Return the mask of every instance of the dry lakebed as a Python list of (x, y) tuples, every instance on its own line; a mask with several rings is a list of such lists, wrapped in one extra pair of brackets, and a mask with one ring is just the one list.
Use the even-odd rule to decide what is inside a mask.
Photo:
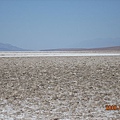
[[(24, 57), (0, 57), (0, 120), (120, 120), (120, 112), (119, 108), (120, 104), (120, 56), (115, 56), (109, 55), (111, 56), (43, 56), (45, 57), (40, 56), (34, 57), (35, 56), (29, 57), (30, 56)], [(117, 107), (118, 108), (110, 108), (107, 110), (106, 105)]]

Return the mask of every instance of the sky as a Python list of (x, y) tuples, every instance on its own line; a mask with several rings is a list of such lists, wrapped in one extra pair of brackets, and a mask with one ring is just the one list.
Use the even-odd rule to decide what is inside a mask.
[(0, 0), (0, 43), (8, 43), (21, 48), (35, 50), (51, 49), (64, 48), (86, 48), (114, 46), (120, 46), (120, 0)]

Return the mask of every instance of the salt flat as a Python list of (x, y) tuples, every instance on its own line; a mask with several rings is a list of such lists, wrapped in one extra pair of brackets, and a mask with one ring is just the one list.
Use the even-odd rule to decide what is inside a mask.
[(96, 53), (90, 53), (86, 52), (88, 53), (76, 52), (61, 52), (58, 51), (54, 52), (0, 52), (0, 57), (33, 57), (48, 56), (120, 56), (120, 53), (106, 53), (102, 52), (104, 53), (98, 53), (100, 52)]
[(37, 57), (1, 57), (0, 60), (0, 120), (119, 120), (120, 116), (120, 110), (106, 110), (106, 105), (120, 105), (120, 56), (119, 55), (115, 56), (66, 56), (57, 56), (49, 57), (51, 56)]

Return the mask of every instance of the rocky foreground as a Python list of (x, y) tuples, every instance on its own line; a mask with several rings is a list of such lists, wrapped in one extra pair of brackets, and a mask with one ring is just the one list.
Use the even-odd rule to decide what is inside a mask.
[(0, 58), (0, 120), (120, 120), (120, 110), (106, 110), (106, 105), (115, 105), (120, 106), (120, 56), (107, 56), (105, 57), (49, 57), (15, 58)]

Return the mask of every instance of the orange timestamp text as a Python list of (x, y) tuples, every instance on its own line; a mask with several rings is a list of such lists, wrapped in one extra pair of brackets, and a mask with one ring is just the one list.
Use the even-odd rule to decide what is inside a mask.
[(120, 110), (120, 105), (106, 105), (105, 108), (106, 106), (106, 110)]

